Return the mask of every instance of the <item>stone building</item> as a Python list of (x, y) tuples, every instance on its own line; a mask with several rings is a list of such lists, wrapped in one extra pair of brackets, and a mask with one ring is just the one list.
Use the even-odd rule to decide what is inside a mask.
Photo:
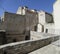
[(5, 37), (6, 35), (7, 42), (6, 43), (14, 42), (18, 41), (29, 40), (30, 38), (30, 31), (33, 30), (31, 31), (36, 31), (37, 27), (36, 29), (37, 25), (37, 21), (38, 23), (37, 18), (38, 18), (37, 14), (38, 16), (37, 12), (34, 12), (30, 10), (27, 10), (26, 13), (26, 15), (18, 14), (5, 12), (4, 14), (4, 18), (3, 18), (1, 23), (0, 24), (0, 30), (5, 30), (6, 34)]
[[(24, 7), (19, 7), (17, 11), (17, 14), (24, 15), (26, 16), (26, 30), (29, 31), (29, 30), (36, 31), (38, 29), (36, 29), (38, 22), (38, 12), (35, 10), (31, 10), (27, 7), (26, 6)], [(34, 30), (34, 28), (35, 28), (35, 29)]]
[(4, 16), (4, 20), (5, 21), (1, 22), (1, 25), (0, 30), (5, 30), (6, 36), (5, 34), (7, 41), (7, 43), (12, 42), (20, 41), (25, 40), (25, 32), (24, 34), (25, 30), (25, 16), (24, 16), (17, 14), (5, 12)]
[[(31, 22), (34, 22), (34, 25), (32, 24), (32, 27), (36, 27), (37, 29), (34, 30), (31, 30), (31, 31), (44, 32), (44, 33), (53, 33), (54, 32), (54, 19), (53, 19), (53, 15), (42, 10), (41, 11), (36, 11), (36, 10), (29, 10), (28, 7), (20, 7), (18, 8), (17, 14), (26, 15), (26, 17), (27, 19), (26, 20), (27, 20), (26, 22), (30, 24)], [(29, 27), (31, 26), (29, 26), (29, 27), (27, 26), (28, 31), (30, 29)], [(31, 19), (35, 19), (33, 21)], [(29, 22), (30, 21), (30, 23)], [(29, 20), (28, 19), (29, 19)], [(31, 20), (31, 21), (30, 20)], [(27, 25), (28, 25), (28, 24)]]
[(25, 15), (26, 19), (26, 32), (27, 36), (31, 36), (29, 35), (30, 31), (37, 31), (38, 18), (38, 12), (36, 10), (32, 10), (25, 6), (26, 7), (19, 7), (17, 11), (17, 14), (24, 15)]
[(42, 11), (42, 10), (38, 12), (38, 20), (39, 18), (38, 23), (38, 30), (36, 31), (40, 32), (49, 33), (53, 33), (54, 32), (53, 28), (54, 30), (54, 22), (53, 15), (44, 11)]
[[(42, 10), (38, 12), (38, 22), (37, 27), (37, 31), (31, 31), (30, 36), (31, 39), (34, 40), (39, 39), (44, 37), (41, 35), (45, 35), (43, 36), (47, 37), (47, 35), (43, 34), (40, 33), (46, 33), (53, 34), (55, 32), (54, 27), (55, 26), (54, 23), (53, 15), (44, 11), (42, 11)], [(38, 34), (39, 34), (39, 35), (38, 36)]]
[(17, 11), (17, 13), (11, 13), (5, 12), (3, 18), (2, 17), (2, 22), (0, 24), (0, 30), (5, 30), (6, 36), (5, 34), (7, 41), (7, 43), (19, 41), (28, 40), (30, 39), (30, 31), (42, 32), (46, 33), (50, 33), (53, 31), (51, 31), (54, 27), (54, 25), (53, 16), (50, 14), (46, 12), (42, 11), (40, 11), (40, 12), (35, 10), (31, 10), (27, 7), (19, 7)]

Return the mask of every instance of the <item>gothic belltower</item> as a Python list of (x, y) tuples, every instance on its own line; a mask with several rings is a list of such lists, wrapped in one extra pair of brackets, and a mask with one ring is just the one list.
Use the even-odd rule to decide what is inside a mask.
[(55, 26), (55, 32), (56, 34), (60, 34), (60, 0), (56, 0), (56, 1), (53, 5), (53, 14)]

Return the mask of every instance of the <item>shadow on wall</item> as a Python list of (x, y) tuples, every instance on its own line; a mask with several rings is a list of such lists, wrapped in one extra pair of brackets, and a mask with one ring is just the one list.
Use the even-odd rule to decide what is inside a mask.
[(27, 36), (26, 35), (25, 40), (30, 40), (30, 38), (31, 37)]
[(30, 29), (29, 31), (26, 31), (25, 35), (26, 33), (25, 40), (30, 40)]
[(3, 44), (7, 44), (6, 33), (7, 32), (0, 31), (0, 44), (2, 45)]

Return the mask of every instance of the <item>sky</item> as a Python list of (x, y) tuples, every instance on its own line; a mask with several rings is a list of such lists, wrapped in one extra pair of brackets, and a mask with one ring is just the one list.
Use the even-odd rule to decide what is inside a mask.
[(49, 13), (52, 13), (53, 9), (53, 3), (56, 1), (54, 0), (0, 0), (0, 16), (2, 16), (5, 11), (7, 12), (16, 13), (18, 9), (19, 6), (26, 6), (30, 9), (43, 10)]

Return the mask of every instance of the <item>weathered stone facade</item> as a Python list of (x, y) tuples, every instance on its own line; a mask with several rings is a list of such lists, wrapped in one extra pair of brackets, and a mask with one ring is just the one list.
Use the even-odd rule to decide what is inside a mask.
[(4, 28), (8, 34), (10, 32), (12, 34), (22, 34), (25, 29), (25, 16), (20, 15), (12, 13), (9, 13), (5, 12), (4, 19), (5, 28)]
[[(23, 15), (12, 13), (5, 12), (4, 17), (3, 19), (5, 20), (1, 22), (1, 25), (0, 30), (2, 30), (2, 29), (6, 31), (6, 35), (7, 43), (12, 42), (20, 41), (25, 40), (31, 39), (30, 38), (30, 33), (29, 35), (30, 30), (33, 30), (34, 31), (37, 24), (37, 20), (36, 22), (37, 18), (37, 17), (34, 15), (38, 13), (32, 13), (34, 12), (30, 13), (28, 10), (26, 13), (28, 15)], [(32, 16), (31, 17), (31, 15), (32, 15)], [(35, 18), (34, 19), (34, 17), (35, 17)]]
[[(53, 31), (54, 27), (54, 20), (52, 14), (46, 12), (41, 10), (42, 11), (38, 12), (38, 20), (39, 18), (38, 23), (38, 32), (51, 33), (51, 31), (55, 32)], [(39, 30), (40, 28), (40, 32)], [(40, 26), (42, 27), (39, 27)], [(41, 29), (42, 29), (42, 30), (41, 31)]]
[[(20, 41), (25, 40), (25, 32), (24, 34), (25, 30), (25, 16), (20, 15), (12, 13), (5, 12), (4, 17), (4, 21), (2, 23), (1, 28), (6, 31), (6, 35), (7, 43), (12, 42)], [(2, 26), (3, 26), (3, 27), (2, 28)]]
[[(29, 40), (30, 39), (30, 31), (46, 32), (45, 33), (48, 33), (51, 32), (50, 30), (53, 28), (54, 23), (53, 23), (53, 18), (51, 14), (44, 12), (45, 11), (37, 12), (36, 10), (30, 10), (30, 9), (28, 9), (27, 7), (21, 7), (18, 9), (17, 13), (8, 13), (8, 12), (5, 12), (3, 17), (4, 17), (1, 23), (0, 23), (0, 30), (5, 30), (6, 32), (7, 43), (9, 43), (9, 42), (16, 42), (16, 41)], [(50, 29), (50, 30), (49, 29)]]
[(29, 7), (19, 7), (17, 13), (18, 14), (27, 16), (26, 17), (26, 30), (30, 31), (28, 30), (30, 30), (34, 31), (37, 26), (38, 22), (38, 12), (35, 10), (31, 10), (27, 8)]

